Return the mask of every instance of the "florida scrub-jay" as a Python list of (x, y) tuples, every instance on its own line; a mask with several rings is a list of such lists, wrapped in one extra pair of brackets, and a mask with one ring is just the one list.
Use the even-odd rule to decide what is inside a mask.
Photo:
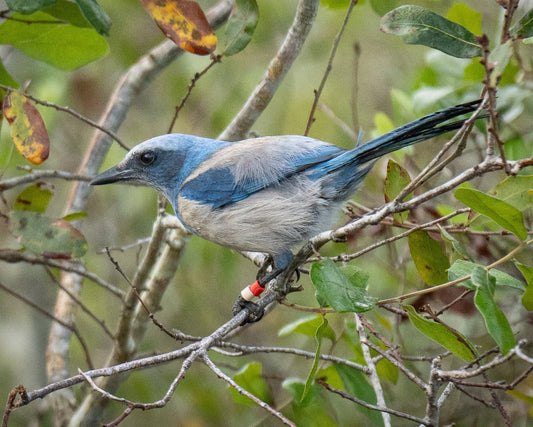
[(242, 251), (266, 252), (272, 256), (276, 272), (290, 265), (293, 256), (291, 250), (293, 246), (330, 227), (338, 206), (350, 196), (378, 159), (388, 153), (461, 127), (465, 120), (449, 120), (475, 110), (481, 101), (477, 100), (445, 109), (409, 123), (350, 150), (346, 150), (325, 142), (305, 136), (290, 135), (259, 137), (236, 142), (223, 141), (182, 134), (167, 134), (150, 139), (134, 147), (119, 164), (95, 177), (90, 184), (133, 183), (154, 187), (170, 201), (178, 218), (189, 231), (203, 238), (227, 247)]

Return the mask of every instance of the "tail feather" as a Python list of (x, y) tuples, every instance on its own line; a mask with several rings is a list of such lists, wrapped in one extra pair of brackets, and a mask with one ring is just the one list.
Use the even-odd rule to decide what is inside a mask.
[(451, 119), (476, 110), (482, 100), (478, 99), (467, 103), (457, 105), (434, 113), (406, 124), (361, 145), (338, 156), (325, 164), (328, 173), (336, 170), (355, 161), (359, 164), (363, 164), (379, 158), (389, 153), (410, 145), (423, 141), (447, 132), (458, 129), (463, 125), (466, 119), (456, 121), (439, 126), (437, 126)]

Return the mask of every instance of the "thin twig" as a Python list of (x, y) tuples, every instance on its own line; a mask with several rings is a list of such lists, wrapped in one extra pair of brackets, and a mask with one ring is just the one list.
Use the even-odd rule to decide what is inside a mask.
[(17, 186), (40, 181), (45, 178), (49, 178), (60, 179), (68, 181), (74, 180), (75, 181), (90, 181), (93, 177), (57, 170), (34, 170), (30, 167), (21, 168), (30, 173), (26, 175), (9, 178), (0, 181), (0, 192), (13, 188)]
[[(416, 225), (404, 232), (386, 239), (377, 242), (368, 246), (353, 254), (343, 254), (329, 258), (336, 262), (347, 262), (357, 258), (375, 249), (403, 238), (416, 231), (421, 230), (425, 230), (432, 226), (448, 220), (457, 215), (470, 211), (470, 208), (463, 208), (429, 222), (422, 224)], [(317, 258), (309, 258), (306, 262), (314, 262), (318, 260)]]
[(18, 385), (11, 390), (8, 397), (5, 407), (4, 414), (2, 420), (2, 427), (8, 427), (9, 417), (12, 411), (15, 407), (16, 398), (19, 397), (23, 400), (26, 398), (26, 390), (24, 386)]
[(265, 109), (273, 97), (285, 76), (298, 56), (311, 29), (320, 4), (319, 0), (300, 0), (298, 4), (294, 19), (280, 48), (270, 62), (260, 82), (256, 87), (244, 105), (224, 131), (219, 135), (218, 139), (231, 141), (244, 139), (255, 122)]
[(238, 384), (230, 377), (223, 373), (210, 359), (205, 353), (202, 357), (202, 359), (207, 366), (220, 378), (226, 382), (232, 387), (240, 394), (248, 398), (257, 405), (266, 411), (270, 414), (277, 418), (283, 423), (290, 426), (296, 427), (296, 424), (287, 418), (280, 412), (276, 410), (270, 405), (257, 397)]
[(328, 390), (340, 396), (345, 399), (349, 400), (362, 406), (368, 409), (386, 413), (418, 423), (422, 425), (429, 425), (426, 420), (415, 416), (392, 409), (371, 404), (364, 401), (341, 390), (335, 388), (324, 381), (320, 379), (316, 379), (317, 383), (321, 385)]
[[(371, 385), (375, 392), (377, 405), (383, 407), (387, 407), (385, 400), (383, 391), (377, 371), (375, 363), (373, 360), (369, 350), (368, 344), (369, 340), (361, 320), (362, 315), (355, 313), (354, 314), (357, 332), (358, 332), (364, 359), (370, 371), (370, 375), (369, 376)], [(386, 412), (382, 412), (383, 423), (385, 427), (390, 426), (391, 424), (390, 414)]]
[(513, 16), (519, 4), (519, 0), (508, 0), (505, 7), (506, 11), (504, 16), (504, 20), (503, 24), (500, 44), (504, 44), (508, 40), (512, 39), (509, 30), (511, 26)]
[(193, 89), (200, 78), (204, 75), (216, 64), (221, 62), (222, 55), (218, 54), (219, 55), (211, 55), (211, 61), (202, 71), (195, 73), (195, 74), (188, 87), (187, 92), (181, 101), (180, 104), (176, 105), (174, 114), (168, 129), (167, 133), (172, 133), (173, 129), (178, 117), (179, 113), (184, 106), (191, 94)]
[(74, 333), (78, 340), (84, 352), (86, 362), (89, 368), (93, 370), (93, 365), (90, 356), (89, 349), (85, 341), (81, 335), (75, 324), (71, 324), (58, 319), (54, 316), (42, 308), (37, 304), (31, 301), (22, 295), (12, 290), (6, 286), (0, 283), (0, 289), (22, 302), (43, 315), (48, 318), (60, 324)]
[(339, 31), (334, 40), (326, 69), (323, 76), (318, 89), (314, 91), (314, 99), (309, 115), (308, 121), (305, 130), (304, 135), (307, 136), (315, 119), (314, 116), (321, 95), (333, 66), (333, 61), (335, 57), (341, 39), (345, 29), (347, 25), (353, 9), (357, 3), (357, 0), (351, 0), (343, 22)]
[[(471, 274), (463, 277), (438, 285), (429, 288), (423, 289), (406, 294), (391, 298), (381, 300), (376, 303), (379, 306), (393, 302), (399, 302), (406, 299), (430, 293), (447, 288), (471, 279)], [(533, 244), (533, 239), (523, 242), (522, 242), (510, 252), (498, 260), (483, 268), (488, 271), (511, 259), (520, 251), (524, 248), (532, 244)]]
[(51, 267), (60, 269), (61, 271), (70, 272), (89, 279), (115, 296), (121, 299), (125, 296), (124, 291), (118, 288), (106, 281), (102, 279), (94, 273), (88, 270), (81, 264), (75, 261), (63, 260), (57, 260), (28, 252), (24, 252), (10, 249), (0, 249), (0, 260), (10, 263), (26, 262), (26, 263), (38, 265), (45, 265)]
[(486, 157), (492, 157), (495, 153), (494, 146), (497, 144), (500, 157), (504, 162), (506, 174), (511, 174), (511, 169), (507, 163), (504, 148), (504, 143), (500, 138), (497, 130), (498, 112), (496, 108), (497, 92), (497, 80), (500, 76), (494, 76), (494, 64), (489, 61), (490, 52), (488, 36), (484, 35), (477, 38), (478, 42), (482, 48), (483, 58), (480, 62), (484, 66), (485, 74), (485, 78), (483, 81), (486, 91), (488, 100), (488, 105), (487, 110), (489, 114), (489, 120)]
[(148, 316), (152, 321), (158, 328), (169, 336), (175, 338), (174, 334), (168, 329), (160, 322), (156, 319), (154, 315), (145, 303), (140, 295), (136, 286), (132, 282), (129, 278), (124, 272), (117, 261), (113, 258), (110, 252), (109, 248), (106, 247), (105, 250), (108, 257), (111, 262), (115, 268), (128, 284), (139, 303), (145, 311)]
[(71, 297), (74, 302), (78, 305), (83, 312), (84, 312), (100, 326), (106, 335), (113, 340), (114, 336), (105, 324), (103, 320), (98, 319), (94, 313), (79, 299), (60, 283), (54, 275), (48, 266), (43, 266), (45, 270), (52, 282)]

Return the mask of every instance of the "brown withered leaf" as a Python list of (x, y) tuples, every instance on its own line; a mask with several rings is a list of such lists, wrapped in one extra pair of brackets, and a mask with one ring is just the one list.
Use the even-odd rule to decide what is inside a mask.
[(210, 26), (201, 8), (196, 2), (189, 0), (140, 0), (163, 33), (181, 48), (192, 53), (199, 55), (207, 55), (214, 51), (216, 47), (217, 39)]

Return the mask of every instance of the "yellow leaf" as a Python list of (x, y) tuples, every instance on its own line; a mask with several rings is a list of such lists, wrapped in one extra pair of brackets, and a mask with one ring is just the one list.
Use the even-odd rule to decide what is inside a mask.
[(141, 2), (150, 14), (163, 33), (181, 48), (195, 54), (202, 55), (207, 55), (215, 50), (217, 39), (212, 30), (201, 8), (196, 2), (189, 0), (141, 0)]
[(37, 109), (30, 103), (26, 97), (17, 92), (12, 92), (4, 98), (3, 105), (3, 112), (5, 117), (9, 124), (11, 131), (11, 135), (18, 150), (27, 160), (36, 165), (40, 164), (48, 158), (50, 145), (48, 134), (43, 120)]

